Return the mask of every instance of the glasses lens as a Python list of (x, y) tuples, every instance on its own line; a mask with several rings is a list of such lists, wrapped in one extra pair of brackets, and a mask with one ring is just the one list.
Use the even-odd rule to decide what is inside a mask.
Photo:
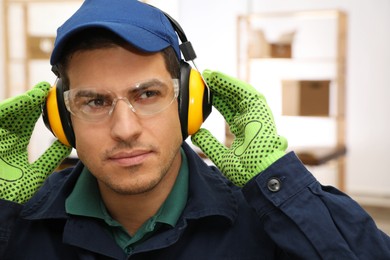
[(151, 115), (160, 112), (169, 106), (175, 98), (175, 94), (174, 87), (172, 87), (172, 83), (168, 84), (165, 82), (158, 80), (152, 80), (147, 82), (139, 84), (134, 88), (129, 91), (129, 95), (127, 97), (134, 109), (134, 112), (140, 115)]
[(69, 111), (76, 116), (82, 119), (89, 120), (100, 119), (108, 115), (114, 101), (116, 97), (111, 93), (105, 90), (93, 89), (73, 89), (67, 91), (64, 93), (65, 101), (66, 106)]
[(162, 111), (168, 107), (178, 95), (178, 80), (169, 81), (169, 83), (157, 79), (153, 79), (148, 81), (137, 84), (124, 92), (125, 96), (118, 97), (113, 93), (107, 90), (103, 89), (90, 88), (86, 89), (82, 88), (75, 88), (64, 92), (65, 104), (69, 112), (81, 119), (89, 121), (97, 121), (109, 116), (114, 111), (116, 103), (122, 100), (122, 101), (126, 102), (130, 109), (139, 115), (150, 115), (158, 113)]

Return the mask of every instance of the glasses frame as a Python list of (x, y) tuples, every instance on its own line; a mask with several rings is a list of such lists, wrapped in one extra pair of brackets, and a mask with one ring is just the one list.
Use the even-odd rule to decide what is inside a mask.
[[(63, 94), (65, 106), (68, 112), (74, 116), (85, 121), (93, 122), (97, 122), (103, 119), (105, 119), (111, 116), (115, 108), (118, 101), (123, 100), (134, 113), (139, 116), (149, 116), (157, 114), (162, 112), (168, 108), (173, 102), (178, 97), (180, 88), (179, 79), (175, 78), (171, 78), (172, 82), (174, 94), (170, 102), (167, 103), (164, 107), (157, 111), (152, 113), (142, 114), (144, 113), (139, 113), (131, 103), (127, 97), (119, 96), (109, 90), (106, 91), (115, 95), (115, 99), (112, 102), (110, 110), (106, 113), (99, 116), (95, 118), (87, 118), (80, 115), (76, 112), (72, 111), (69, 98), (70, 100), (69, 94), (71, 90), (66, 90)], [(136, 89), (136, 88), (147, 81), (135, 84), (132, 88)], [(161, 80), (157, 79), (161, 82), (166, 82), (165, 80)]]

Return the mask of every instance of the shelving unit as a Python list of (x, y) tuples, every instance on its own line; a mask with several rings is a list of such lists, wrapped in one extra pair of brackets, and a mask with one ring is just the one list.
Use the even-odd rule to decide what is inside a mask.
[[(56, 27), (65, 19), (68, 10), (74, 10), (81, 2), (81, 0), (3, 0), (3, 19), (2, 23), (4, 30), (3, 44), (5, 49), (4, 53), (5, 97), (9, 97), (23, 92), (28, 89), (39, 80), (46, 79), (51, 75), (51, 70), (48, 59), (49, 59), (54, 44)], [(48, 73), (40, 73), (45, 70)]]
[[(239, 78), (251, 84), (264, 94), (273, 112), (279, 133), (289, 139), (289, 149), (295, 151), (305, 165), (312, 166), (324, 165), (332, 161), (337, 162), (337, 185), (342, 191), (345, 187), (345, 159), (346, 151), (345, 124), (346, 120), (345, 111), (345, 102), (346, 88), (345, 84), (346, 66), (346, 55), (347, 15), (339, 10), (318, 10), (312, 11), (273, 13), (256, 13), (239, 16), (237, 20), (237, 73)], [(232, 139), (230, 132), (227, 130), (227, 142)]]

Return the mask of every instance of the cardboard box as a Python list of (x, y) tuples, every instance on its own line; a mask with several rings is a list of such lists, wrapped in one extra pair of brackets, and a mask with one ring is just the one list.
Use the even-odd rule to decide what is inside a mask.
[(251, 58), (292, 58), (292, 45), (295, 33), (296, 32), (288, 32), (280, 35), (278, 40), (272, 43), (267, 40), (264, 32), (260, 29), (254, 29), (249, 31), (248, 46), (248, 57)]
[(270, 54), (271, 58), (292, 58), (292, 48), (291, 44), (285, 43), (271, 43), (270, 46)]
[(49, 59), (54, 46), (55, 37), (53, 36), (28, 36), (27, 41), (29, 58), (34, 59)]
[(330, 90), (330, 80), (282, 80), (282, 114), (290, 116), (329, 116)]
[(251, 30), (249, 34), (248, 53), (248, 57), (256, 59), (257, 58), (265, 58), (269, 57), (270, 50), (270, 46), (266, 39), (264, 34), (262, 30)]

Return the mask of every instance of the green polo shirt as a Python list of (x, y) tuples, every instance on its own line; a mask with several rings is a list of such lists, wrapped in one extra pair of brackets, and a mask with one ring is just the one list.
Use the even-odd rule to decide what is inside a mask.
[(122, 225), (111, 217), (106, 208), (101, 198), (96, 179), (85, 166), (72, 192), (67, 199), (65, 205), (67, 213), (75, 215), (97, 218), (106, 222), (108, 231), (112, 234), (118, 245), (126, 252), (130, 252), (136, 243), (140, 243), (149, 237), (159, 228), (164, 225), (174, 227), (186, 204), (188, 193), (188, 166), (186, 156), (181, 149), (182, 161), (180, 171), (172, 190), (166, 200), (155, 215), (146, 221), (134, 235), (130, 236)]

